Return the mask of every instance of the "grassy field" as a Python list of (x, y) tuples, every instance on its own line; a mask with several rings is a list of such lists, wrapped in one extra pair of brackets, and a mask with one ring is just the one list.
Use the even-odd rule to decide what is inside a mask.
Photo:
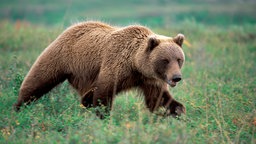
[(127, 1), (109, 0), (105, 1), (99, 0), (64, 0), (60, 2), (59, 0), (11, 0), (1, 0), (0, 11), (0, 19), (7, 19), (12, 21), (23, 20), (39, 24), (54, 25), (58, 26), (62, 25), (66, 26), (73, 22), (90, 19), (104, 20), (105, 21), (118, 24), (125, 24), (133, 22), (140, 23), (156, 27), (169, 27), (174, 25), (187, 19), (192, 19), (208, 25), (217, 25), (222, 26), (231, 24), (256, 23), (256, 18), (255, 11), (256, 3), (252, 0), (247, 0), (247, 2), (243, 2), (240, 0), (157, 0), (125, 0)]
[[(136, 91), (130, 91), (117, 96), (109, 119), (101, 120), (96, 117), (92, 109), (86, 109), (80, 106), (79, 97), (69, 85), (65, 82), (38, 101), (17, 113), (12, 110), (12, 105), (16, 101), (20, 85), (24, 77), (35, 60), (45, 47), (49, 45), (66, 27), (62, 18), (62, 24), (53, 26), (48, 21), (46, 25), (28, 19), (24, 22), (15, 22), (12, 18), (0, 21), (0, 129), (0, 143), (153, 143), (224, 143), (256, 143), (256, 27), (254, 19), (253, 11), (249, 5), (242, 3), (240, 11), (244, 4), (250, 8), (241, 12), (243, 19), (236, 23), (225, 21), (225, 15), (216, 17), (224, 20), (225, 24), (219, 23), (208, 24), (200, 21), (196, 18), (179, 20), (172, 26), (167, 17), (163, 24), (155, 25), (155, 22), (161, 22), (156, 15), (151, 22), (150, 15), (145, 18), (137, 16), (135, 17), (142, 20), (130, 19), (129, 22), (139, 22), (149, 26), (157, 33), (173, 36), (179, 33), (184, 33), (191, 46), (185, 45), (184, 49), (186, 60), (183, 71), (183, 81), (176, 87), (169, 90), (175, 97), (187, 107), (187, 114), (178, 120), (173, 118), (164, 118), (151, 113), (145, 108), (143, 100)], [(108, 11), (105, 18), (113, 16), (112, 23), (121, 25), (126, 24), (128, 20), (119, 23), (112, 11)], [(164, 11), (158, 15), (168, 15), (168, 8), (159, 9)], [(192, 14), (197, 18), (202, 12)], [(228, 11), (240, 10), (231, 7)], [(3, 5), (8, 8), (8, 3), (4, 1)], [(192, 5), (187, 12), (197, 6)], [(217, 11), (226, 9), (218, 7)], [(148, 14), (144, 8), (140, 9)], [(239, 8), (239, 4), (233, 5)], [(18, 5), (9, 4), (14, 7)], [(187, 4), (180, 7), (189, 6)]]

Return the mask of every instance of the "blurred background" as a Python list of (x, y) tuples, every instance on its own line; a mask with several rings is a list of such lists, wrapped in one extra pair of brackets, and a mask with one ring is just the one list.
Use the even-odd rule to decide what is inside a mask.
[(226, 26), (232, 24), (238, 25), (256, 23), (256, 0), (127, 0), (123, 1), (119, 0), (48, 0), (1, 0), (0, 11), (0, 19), (15, 22), (19, 21), (36, 24), (56, 26), (64, 25), (66, 26), (78, 21), (91, 20), (99, 20), (120, 25), (125, 24), (138, 23), (154, 27), (163, 27), (168, 28), (185, 21), (194, 21), (205, 24), (210, 25)]

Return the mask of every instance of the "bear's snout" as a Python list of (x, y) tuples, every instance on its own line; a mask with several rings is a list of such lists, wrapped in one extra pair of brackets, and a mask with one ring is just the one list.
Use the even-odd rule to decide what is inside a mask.
[(172, 78), (173, 83), (174, 82), (178, 82), (182, 79), (181, 75), (174, 75)]
[(181, 75), (177, 74), (174, 74), (176, 75), (172, 75), (174, 76), (169, 80), (167, 82), (171, 87), (175, 87), (177, 82), (178, 82), (182, 79)]

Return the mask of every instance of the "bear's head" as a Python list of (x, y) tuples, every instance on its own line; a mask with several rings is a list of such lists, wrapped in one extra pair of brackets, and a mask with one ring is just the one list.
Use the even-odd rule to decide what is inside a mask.
[(177, 85), (175, 84), (180, 81), (182, 79), (181, 70), (182, 67), (185, 60), (185, 56), (183, 50), (182, 51), (182, 46), (184, 39), (184, 35), (179, 33), (176, 37), (172, 38), (159, 35), (157, 35), (149, 36), (146, 40), (141, 46), (138, 52), (135, 57), (135, 65), (138, 70), (144, 75), (149, 78), (160, 79), (168, 84), (173, 87)]

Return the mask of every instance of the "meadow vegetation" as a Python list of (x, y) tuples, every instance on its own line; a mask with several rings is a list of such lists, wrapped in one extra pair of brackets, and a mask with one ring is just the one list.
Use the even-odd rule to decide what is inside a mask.
[[(186, 55), (186, 60), (183, 70), (183, 80), (174, 88), (170, 88), (170, 91), (176, 99), (184, 104), (187, 109), (187, 114), (177, 119), (171, 117), (165, 118), (149, 112), (144, 105), (143, 99), (136, 90), (121, 93), (116, 98), (111, 115), (107, 120), (101, 120), (96, 117), (93, 109), (87, 109), (81, 106), (78, 95), (66, 81), (36, 102), (24, 108), (18, 114), (12, 110), (12, 105), (17, 99), (20, 84), (31, 66), (39, 54), (65, 29), (67, 21), (71, 15), (69, 11), (74, 12), (72, 8), (61, 7), (67, 11), (57, 23), (62, 23), (54, 25), (52, 19), (60, 17), (53, 15), (47, 14), (47, 9), (54, 9), (55, 4), (43, 7), (41, 21), (36, 22), (29, 18), (25, 21), (16, 21), (15, 17), (3, 18), (0, 24), (0, 130), (0, 143), (153, 143), (252, 143), (256, 143), (256, 29), (255, 10), (251, 9), (256, 4), (246, 4), (232, 3), (233, 7), (229, 8), (226, 3), (222, 4), (216, 3), (217, 9), (211, 8), (211, 4), (202, 4), (201, 10), (193, 10), (197, 5), (185, 2), (172, 11), (184, 14), (184, 19), (168, 18), (171, 12), (166, 4), (163, 8), (156, 6), (158, 12), (155, 16), (149, 15), (149, 8), (145, 5), (145, 1), (141, 0), (133, 13), (121, 10), (121, 7), (110, 11), (111, 6), (105, 5), (107, 10), (104, 19), (116, 25), (123, 25), (135, 22), (148, 26), (158, 33), (165, 35), (173, 36), (179, 33), (184, 33), (191, 45), (184, 45), (184, 51)], [(12, 3), (4, 0), (2, 7), (17, 6), (17, 3)], [(217, 16), (211, 21), (207, 21), (208, 17), (204, 12)], [(230, 11), (226, 14), (219, 14), (221, 10)], [(82, 16), (84, 12), (71, 13)], [(98, 17), (92, 11), (91, 18)], [(242, 20), (234, 21), (240, 17), (237, 13), (241, 14)], [(71, 6), (81, 8), (73, 3)], [(155, 9), (152, 3), (150, 9)], [(233, 13), (233, 19), (228, 16)], [(119, 19), (120, 15), (127, 16)], [(135, 5), (131, 3), (126, 7)], [(199, 16), (205, 21), (200, 21)], [(121, 15), (115, 14), (120, 11)], [(96, 6), (91, 5), (91, 9)], [(243, 9), (245, 5), (249, 7)]]

